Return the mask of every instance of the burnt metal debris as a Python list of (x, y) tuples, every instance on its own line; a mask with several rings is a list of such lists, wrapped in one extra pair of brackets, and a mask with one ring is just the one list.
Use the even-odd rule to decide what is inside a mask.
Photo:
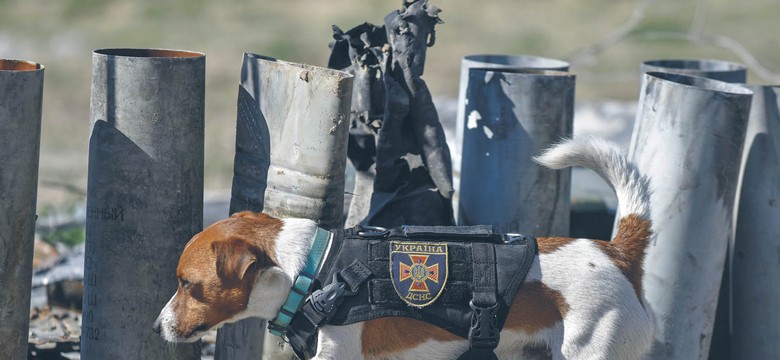
[(435, 45), (435, 26), (443, 22), (439, 17), (440, 9), (426, 0), (402, 2), (402, 9), (387, 14), (381, 27), (366, 22), (345, 32), (335, 25), (329, 67), (350, 72), (355, 76), (354, 82), (348, 155), (357, 172), (355, 189), (346, 226), (359, 224), (389, 227), (405, 224), (454, 225), (452, 202), (453, 189), (450, 151), (427, 85), (422, 78), (427, 48)]

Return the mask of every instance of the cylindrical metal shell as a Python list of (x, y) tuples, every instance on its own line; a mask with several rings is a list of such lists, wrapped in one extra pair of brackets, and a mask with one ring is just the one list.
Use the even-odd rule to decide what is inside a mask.
[[(747, 67), (743, 64), (720, 60), (706, 59), (662, 59), (644, 61), (640, 66), (642, 74), (649, 72), (660, 72), (702, 77), (732, 83), (745, 83), (747, 75)], [(728, 355), (729, 321), (730, 297), (730, 262), (727, 260), (724, 270), (720, 290), (715, 324), (712, 336), (712, 344), (710, 360), (727, 359)]]
[[(336, 70), (287, 62), (254, 54), (244, 54), (239, 91), (236, 148), (231, 206), (231, 213), (244, 210), (261, 211), (280, 217), (308, 218), (327, 228), (340, 227), (343, 222), (344, 178), (352, 87), (352, 74)], [(259, 359), (261, 352), (270, 359), (295, 357), (283, 341), (267, 333), (264, 347), (257, 346), (264, 333), (262, 322), (257, 319), (247, 319), (235, 324), (225, 325), (218, 333), (216, 359)]]
[(653, 191), (651, 210), (655, 237), (648, 249), (645, 264), (644, 288), (648, 303), (655, 314), (657, 330), (650, 359), (707, 359), (727, 246), (732, 234), (732, 218), (741, 152), (744, 139), (752, 92), (740, 86), (703, 78), (674, 74), (653, 72), (644, 75), (643, 84), (629, 157), (637, 164), (641, 172), (650, 178)]
[(186, 243), (202, 228), (204, 132), (205, 55), (196, 52), (149, 49), (104, 49), (94, 51), (91, 104), (85, 263), (81, 354), (84, 359), (200, 359), (200, 343), (170, 345), (151, 330), (155, 319), (177, 288), (175, 272), (179, 257)]
[(489, 54), (476, 54), (463, 57), (461, 63), (460, 78), (457, 111), (455, 126), (455, 141), (451, 141), (451, 156), (453, 164), (453, 181), (456, 192), (453, 198), (453, 205), (454, 209), (458, 208), (459, 195), (458, 191), (461, 171), (463, 135), (467, 114), (465, 109), (468, 105), (466, 96), (469, 79), (469, 71), (473, 68), (521, 70), (522, 69), (569, 71), (569, 65), (566, 61), (529, 55)]
[(3, 359), (20, 360), (27, 359), (30, 302), (38, 173), (44, 72), (43, 65), (27, 61), (0, 59), (0, 345)]
[(463, 151), (461, 169), (459, 212), (459, 225), (492, 224), (498, 232), (519, 232), (541, 236), (565, 236), (569, 233), (570, 203), (570, 171), (555, 171), (543, 168), (530, 159), (561, 138), (571, 137), (574, 104), (575, 76), (566, 72), (550, 71), (491, 69), (474, 68), (470, 71), (467, 97), (466, 116), (467, 120), (463, 125)]
[(780, 207), (777, 198), (780, 192), (780, 86), (751, 86), (754, 94), (742, 158), (742, 174), (732, 262), (731, 285), (731, 359), (775, 359), (780, 357), (780, 311), (780, 258)]
[[(235, 169), (232, 206), (233, 211), (249, 209), (264, 211), (275, 216), (310, 218), (322, 226), (330, 228), (341, 226), (343, 220), (344, 176), (351, 95), (352, 75), (342, 71), (282, 61), (254, 54), (245, 54), (239, 91), (239, 105)], [(262, 190), (263, 175), (267, 175), (267, 187), (262, 205), (258, 206), (262, 192), (254, 193), (248, 192)], [(244, 165), (261, 158), (268, 164), (250, 164), (254, 172), (246, 173)], [(254, 181), (258, 186), (243, 186), (245, 180)]]

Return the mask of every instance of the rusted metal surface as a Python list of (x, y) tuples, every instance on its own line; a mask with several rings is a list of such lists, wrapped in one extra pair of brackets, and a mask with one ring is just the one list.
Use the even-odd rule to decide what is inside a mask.
[(569, 231), (570, 205), (570, 172), (544, 169), (530, 159), (561, 138), (571, 137), (574, 106), (575, 76), (566, 72), (536, 70), (482, 69), (473, 67), (469, 74), (466, 113), (467, 120), (464, 124), (458, 222), (463, 225), (492, 224), (497, 231), (526, 233), (541, 236), (566, 236)]
[(780, 358), (780, 311), (780, 259), (780, 203), (777, 198), (780, 193), (780, 86), (750, 86), (754, 93), (742, 159), (742, 172), (735, 236), (731, 261), (731, 300), (730, 347), (731, 359), (767, 359)]
[[(346, 72), (283, 61), (255, 54), (244, 54), (238, 98), (238, 113), (233, 185), (230, 209), (231, 213), (244, 210), (261, 211), (281, 217), (309, 218), (326, 228), (340, 227), (343, 222), (344, 178), (352, 85), (352, 76)], [(216, 359), (258, 359), (264, 352), (264, 358), (289, 358), (294, 357), (280, 338), (265, 333), (264, 324), (258, 319), (248, 319), (222, 327), (218, 332)]]
[(649, 246), (645, 264), (644, 286), (646, 299), (655, 313), (657, 329), (650, 359), (707, 359), (727, 247), (733, 233), (732, 220), (739, 167), (752, 94), (750, 90), (737, 85), (698, 77), (665, 73), (646, 73), (644, 77), (638, 112), (629, 156), (650, 180), (654, 191), (651, 209), (655, 239)]
[(25, 359), (27, 354), (27, 340), (26, 333), (30, 303), (34, 234), (36, 210), (44, 70), (40, 64), (26, 61), (0, 59), (0, 338), (1, 358), (13, 360)]
[(196, 359), (200, 357), (199, 343), (170, 345), (151, 330), (154, 320), (176, 290), (175, 270), (179, 255), (190, 238), (202, 229), (205, 68), (205, 55), (195, 52), (149, 49), (104, 49), (93, 52), (93, 68), (85, 247), (83, 315), (81, 353), (85, 359)]

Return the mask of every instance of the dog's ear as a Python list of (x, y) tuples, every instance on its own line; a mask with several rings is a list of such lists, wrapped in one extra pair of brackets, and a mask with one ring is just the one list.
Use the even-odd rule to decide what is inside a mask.
[(229, 239), (231, 240), (219, 241), (212, 243), (212, 248), (214, 252), (216, 260), (216, 272), (220, 279), (227, 288), (238, 287), (251, 271), (263, 266), (264, 261), (258, 250), (249, 243), (241, 239)]

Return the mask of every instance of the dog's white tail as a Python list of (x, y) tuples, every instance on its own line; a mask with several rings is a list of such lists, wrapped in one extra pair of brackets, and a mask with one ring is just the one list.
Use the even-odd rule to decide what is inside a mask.
[(650, 214), (650, 191), (649, 180), (640, 174), (636, 166), (627, 159), (618, 146), (610, 142), (590, 137), (581, 137), (563, 141), (546, 150), (534, 160), (543, 165), (555, 169), (559, 169), (571, 166), (583, 166), (596, 172), (610, 184), (616, 192), (618, 199), (618, 209), (620, 216), (618, 230), (611, 242), (606, 242), (614, 254), (619, 254), (619, 259), (616, 263), (632, 284), (638, 297), (642, 302), (642, 284), (644, 259), (652, 232)]
[(636, 166), (628, 160), (619, 147), (613, 143), (593, 137), (579, 137), (565, 140), (547, 149), (533, 160), (544, 166), (554, 169), (560, 169), (572, 166), (581, 166), (591, 169), (607, 181), (614, 189), (618, 198), (618, 210), (621, 218), (635, 213), (640, 220), (650, 220), (649, 202), (650, 198), (650, 189), (648, 179), (640, 174)]

